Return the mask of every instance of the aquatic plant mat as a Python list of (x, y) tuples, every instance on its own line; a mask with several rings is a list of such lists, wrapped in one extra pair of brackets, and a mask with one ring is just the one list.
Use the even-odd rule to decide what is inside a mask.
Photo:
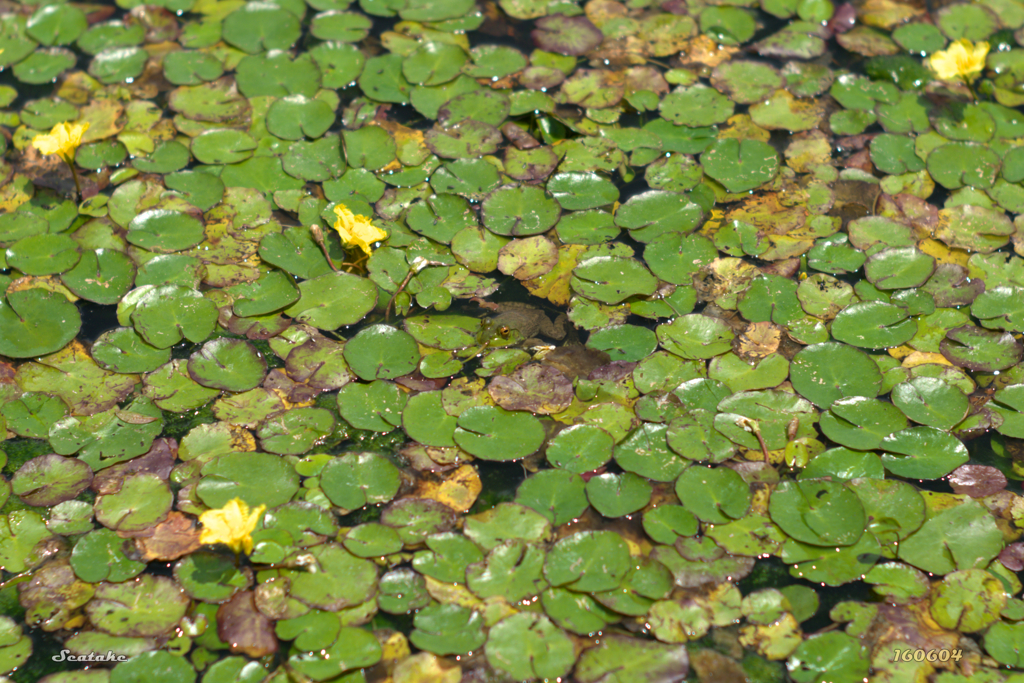
[(1024, 662), (1024, 497), (1024, 113), (1024, 0), (928, 6), (880, 0), (836, 6), (828, 0), (356, 0), (180, 0), (45, 4), (0, 0), (0, 674), (17, 683), (442, 683), (545, 680), (586, 683), (862, 683), (1019, 683)]

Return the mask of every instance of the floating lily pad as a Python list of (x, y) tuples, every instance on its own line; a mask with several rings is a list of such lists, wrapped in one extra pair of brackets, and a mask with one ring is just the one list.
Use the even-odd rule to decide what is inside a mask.
[(581, 56), (598, 46), (603, 39), (603, 34), (590, 20), (583, 16), (567, 16), (561, 13), (542, 17), (535, 22), (536, 28), (530, 33), (535, 44), (544, 50), (570, 56)]
[(838, 314), (832, 326), (832, 334), (836, 339), (858, 347), (875, 349), (896, 346), (910, 340), (917, 331), (917, 322), (909, 317), (905, 309), (879, 301), (872, 301), (850, 305)]
[(701, 157), (701, 162), (707, 174), (721, 183), (729, 192), (741, 192), (753, 189), (771, 180), (776, 174), (779, 163), (777, 154), (771, 146), (758, 140), (739, 140), (728, 138), (715, 142)]
[(24, 358), (38, 356), (59, 350), (76, 337), (82, 323), (77, 309), (62, 295), (40, 289), (28, 289), (9, 292), (0, 305), (0, 353), (13, 358)]
[(527, 456), (539, 449), (544, 440), (544, 431), (539, 421), (529, 414), (507, 411), (500, 408), (488, 406), (480, 406), (467, 409), (459, 416), (453, 438), (460, 447), (479, 458), (487, 460), (513, 460)]

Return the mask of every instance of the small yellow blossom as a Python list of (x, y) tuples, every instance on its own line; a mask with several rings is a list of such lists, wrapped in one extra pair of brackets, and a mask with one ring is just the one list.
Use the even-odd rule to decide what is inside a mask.
[(370, 219), (361, 215), (354, 215), (344, 204), (337, 204), (333, 210), (338, 218), (333, 227), (338, 233), (343, 243), (349, 245), (358, 246), (368, 257), (372, 252), (371, 244), (381, 241), (387, 238), (387, 233), (379, 228), (373, 226)]
[(36, 135), (32, 140), (32, 144), (44, 155), (57, 154), (69, 165), (73, 164), (75, 152), (81, 142), (82, 135), (89, 127), (89, 123), (60, 123), (55, 125), (49, 134)]
[(242, 550), (249, 555), (253, 548), (252, 534), (267, 506), (262, 505), (250, 511), (248, 505), (239, 498), (233, 498), (222, 508), (209, 510), (199, 515), (203, 527), (200, 538), (200, 544), (215, 544), (222, 543), (230, 547), (236, 554)]
[(969, 40), (963, 38), (952, 43), (948, 49), (934, 53), (928, 60), (928, 66), (943, 80), (949, 81), (961, 78), (971, 82), (977, 79), (984, 69), (990, 45), (986, 42), (973, 43)]

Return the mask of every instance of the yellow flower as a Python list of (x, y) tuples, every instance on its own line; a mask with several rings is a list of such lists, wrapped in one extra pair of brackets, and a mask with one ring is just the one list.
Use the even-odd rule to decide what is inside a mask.
[(89, 123), (60, 123), (55, 125), (49, 134), (36, 135), (32, 140), (32, 144), (44, 155), (57, 154), (70, 166), (74, 161), (75, 151), (80, 144), (83, 133), (89, 128)]
[(963, 38), (952, 43), (948, 49), (934, 53), (928, 60), (928, 66), (943, 80), (953, 80), (963, 78), (972, 83), (982, 72), (985, 66), (986, 57), (989, 51), (989, 44), (985, 42), (973, 43), (969, 40)]
[(337, 204), (333, 209), (338, 218), (333, 227), (338, 233), (343, 243), (356, 246), (368, 255), (372, 253), (371, 245), (376, 242), (381, 241), (387, 238), (387, 233), (379, 228), (373, 226), (370, 219), (361, 215), (354, 215), (344, 204)]
[(222, 543), (229, 546), (236, 554), (243, 550), (247, 554), (252, 553), (253, 543), (251, 536), (267, 506), (261, 505), (251, 511), (247, 504), (239, 498), (233, 498), (222, 508), (209, 510), (199, 515), (203, 527), (200, 538), (200, 544), (215, 544)]

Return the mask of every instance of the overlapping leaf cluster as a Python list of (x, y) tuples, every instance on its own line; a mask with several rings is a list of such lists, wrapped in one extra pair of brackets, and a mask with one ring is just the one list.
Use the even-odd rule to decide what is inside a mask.
[[(128, 661), (47, 676), (47, 683), (149, 681), (422, 681), (566, 679), (584, 682), (747, 679), (758, 681), (1004, 681), (998, 666), (1024, 667), (1023, 500), (1005, 486), (1024, 477), (1024, 236), (1023, 3), (1011, 0), (951, 5), (936, 12), (883, 0), (836, 8), (828, 0), (692, 1), (438, 0), (168, 0), (150, 5), (124, 0), (116, 6), (1, 4), (0, 152), (0, 436), (5, 436), (2, 479), (0, 669), (28, 681), (54, 669), (39, 642), (58, 642), (74, 655), (114, 652)], [(239, 500), (265, 510), (245, 560), (200, 542), (199, 515)], [(992, 44), (983, 78), (973, 85), (937, 81), (922, 60), (960, 38)], [(85, 200), (74, 204), (69, 170), (30, 142), (61, 122), (89, 123), (76, 154)], [(368, 258), (329, 230), (343, 206), (388, 233)], [(801, 623), (829, 623), (813, 587), (867, 582), (876, 600), (828, 604), (835, 630), (805, 635)], [(521, 462), (529, 473), (511, 497), (483, 487), (484, 462)], [(83, 313), (112, 320), (95, 340), (82, 333)], [(789, 569), (790, 585), (769, 585), (773, 556)], [(535, 305), (501, 301), (516, 281)], [(896, 656), (905, 650), (948, 652), (934, 661)]]

